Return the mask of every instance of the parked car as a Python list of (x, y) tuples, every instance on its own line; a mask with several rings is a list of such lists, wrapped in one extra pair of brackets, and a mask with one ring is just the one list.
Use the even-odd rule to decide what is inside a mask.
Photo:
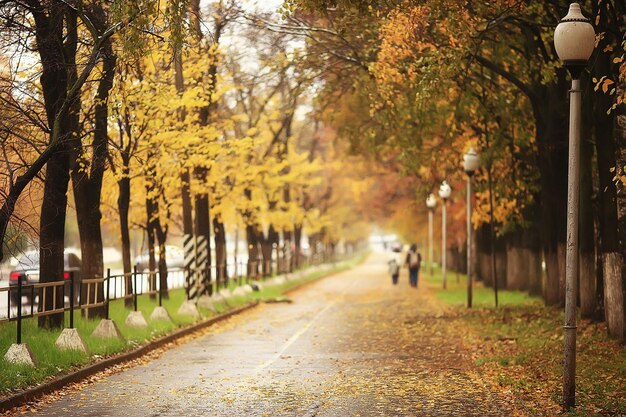
[[(184, 268), (184, 253), (183, 249), (177, 246), (169, 245), (165, 245), (166, 255), (166, 261), (168, 269)], [(148, 269), (149, 265), (149, 253), (147, 249), (142, 252), (143, 253), (135, 258), (135, 263), (139, 272), (141, 272)], [(155, 246), (155, 260), (158, 265), (159, 251), (159, 247)]]
[[(9, 287), (17, 287), (20, 280), (25, 285), (38, 283), (40, 278), (40, 262), (38, 250), (26, 251), (18, 260), (16, 267), (9, 275)], [(65, 281), (65, 295), (69, 297), (70, 291), (70, 278), (72, 272), (74, 275), (74, 292), (75, 302), (79, 300), (81, 281), (80, 273), (82, 264), (80, 259), (74, 252), (64, 252), (64, 267), (63, 278)], [(30, 288), (27, 287), (23, 289), (23, 296), (27, 297), (28, 303), (32, 304), (34, 294), (35, 298), (38, 294), (32, 292)], [(17, 288), (10, 291), (12, 305), (16, 305), (19, 302)]]

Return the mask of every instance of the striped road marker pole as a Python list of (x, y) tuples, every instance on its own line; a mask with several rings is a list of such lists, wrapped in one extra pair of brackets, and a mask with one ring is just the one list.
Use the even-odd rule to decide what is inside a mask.
[(184, 245), (184, 265), (185, 273), (187, 274), (186, 279), (189, 299), (195, 299), (197, 296), (197, 289), (195, 283), (195, 267), (196, 263), (195, 260), (196, 256), (193, 235), (189, 234), (185, 234), (183, 239)]
[(198, 291), (198, 295), (203, 295), (207, 293), (208, 289), (207, 284), (204, 278), (206, 271), (208, 255), (207, 248), (207, 242), (206, 237), (201, 235), (196, 237), (196, 272), (195, 281)]

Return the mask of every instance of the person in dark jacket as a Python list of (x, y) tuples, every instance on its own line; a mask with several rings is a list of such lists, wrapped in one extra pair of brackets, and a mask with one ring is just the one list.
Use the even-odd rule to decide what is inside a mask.
[(421, 263), (421, 254), (417, 250), (417, 244), (412, 244), (407, 254), (405, 264), (409, 270), (409, 282), (412, 287), (417, 288), (418, 280), (418, 276)]

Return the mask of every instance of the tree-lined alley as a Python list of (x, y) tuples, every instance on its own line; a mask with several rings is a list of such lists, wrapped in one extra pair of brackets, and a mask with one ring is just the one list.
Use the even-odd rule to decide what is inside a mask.
[[(120, 246), (128, 307), (138, 288), (132, 280), (133, 263), (146, 251), (149, 291), (168, 297), (168, 247), (184, 248), (185, 298), (193, 301), (228, 283), (232, 263), (245, 264), (238, 273), (252, 279), (274, 275), (281, 259), (289, 273), (302, 266), (306, 257), (353, 252), (374, 232), (397, 233), (403, 243), (416, 243), (425, 256), (427, 237), (427, 198), (444, 180), (453, 187), (447, 203), (447, 244), (435, 244), (435, 264), (443, 256), (456, 274), (470, 270), (481, 288), (499, 289), (541, 297), (551, 318), (565, 304), (568, 194), (568, 118), (570, 77), (554, 48), (554, 28), (569, 9), (569, 1), (492, 0), (480, 2), (452, 0), (288, 0), (269, 6), (231, 0), (0, 0), (0, 262), (6, 262), (33, 246), (39, 253), (39, 281), (46, 284), (65, 280), (64, 255), (72, 241), (81, 248), (81, 279), (96, 279), (95, 291), (80, 290), (82, 302), (99, 304), (84, 315), (106, 316), (104, 246)], [(575, 297), (580, 317), (616, 343), (626, 342), (626, 0), (586, 0), (579, 3), (596, 32), (595, 52), (582, 73), (583, 106), (581, 153), (579, 267)], [(470, 147), (480, 154), (480, 167), (472, 178), (476, 190), (470, 229), (466, 228), (466, 179), (461, 160)], [(37, 307), (41, 313), (65, 305), (64, 294), (50, 287), (41, 289)], [(64, 326), (64, 311), (38, 317), (39, 328), (56, 329)], [(495, 315), (508, 325), (507, 308)], [(500, 412), (500, 398), (489, 411)], [(434, 211), (439, 225), (441, 202)], [(443, 236), (436, 226), (435, 242)]]

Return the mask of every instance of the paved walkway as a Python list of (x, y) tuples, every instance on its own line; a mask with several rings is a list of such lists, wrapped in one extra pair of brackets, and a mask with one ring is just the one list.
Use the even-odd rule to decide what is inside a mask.
[(386, 261), (389, 255), (375, 254), (357, 268), (322, 280), (292, 295), (293, 303), (263, 305), (212, 328), (209, 333), (164, 353), (152, 361), (103, 378), (41, 406), (33, 415), (42, 416), (273, 416), (346, 416), (508, 416), (513, 414), (504, 400), (482, 383), (473, 365), (463, 357), (459, 339), (445, 326), (447, 321), (429, 289), (422, 283), (417, 291), (409, 287), (405, 270), (398, 286), (393, 287), (386, 273)]

